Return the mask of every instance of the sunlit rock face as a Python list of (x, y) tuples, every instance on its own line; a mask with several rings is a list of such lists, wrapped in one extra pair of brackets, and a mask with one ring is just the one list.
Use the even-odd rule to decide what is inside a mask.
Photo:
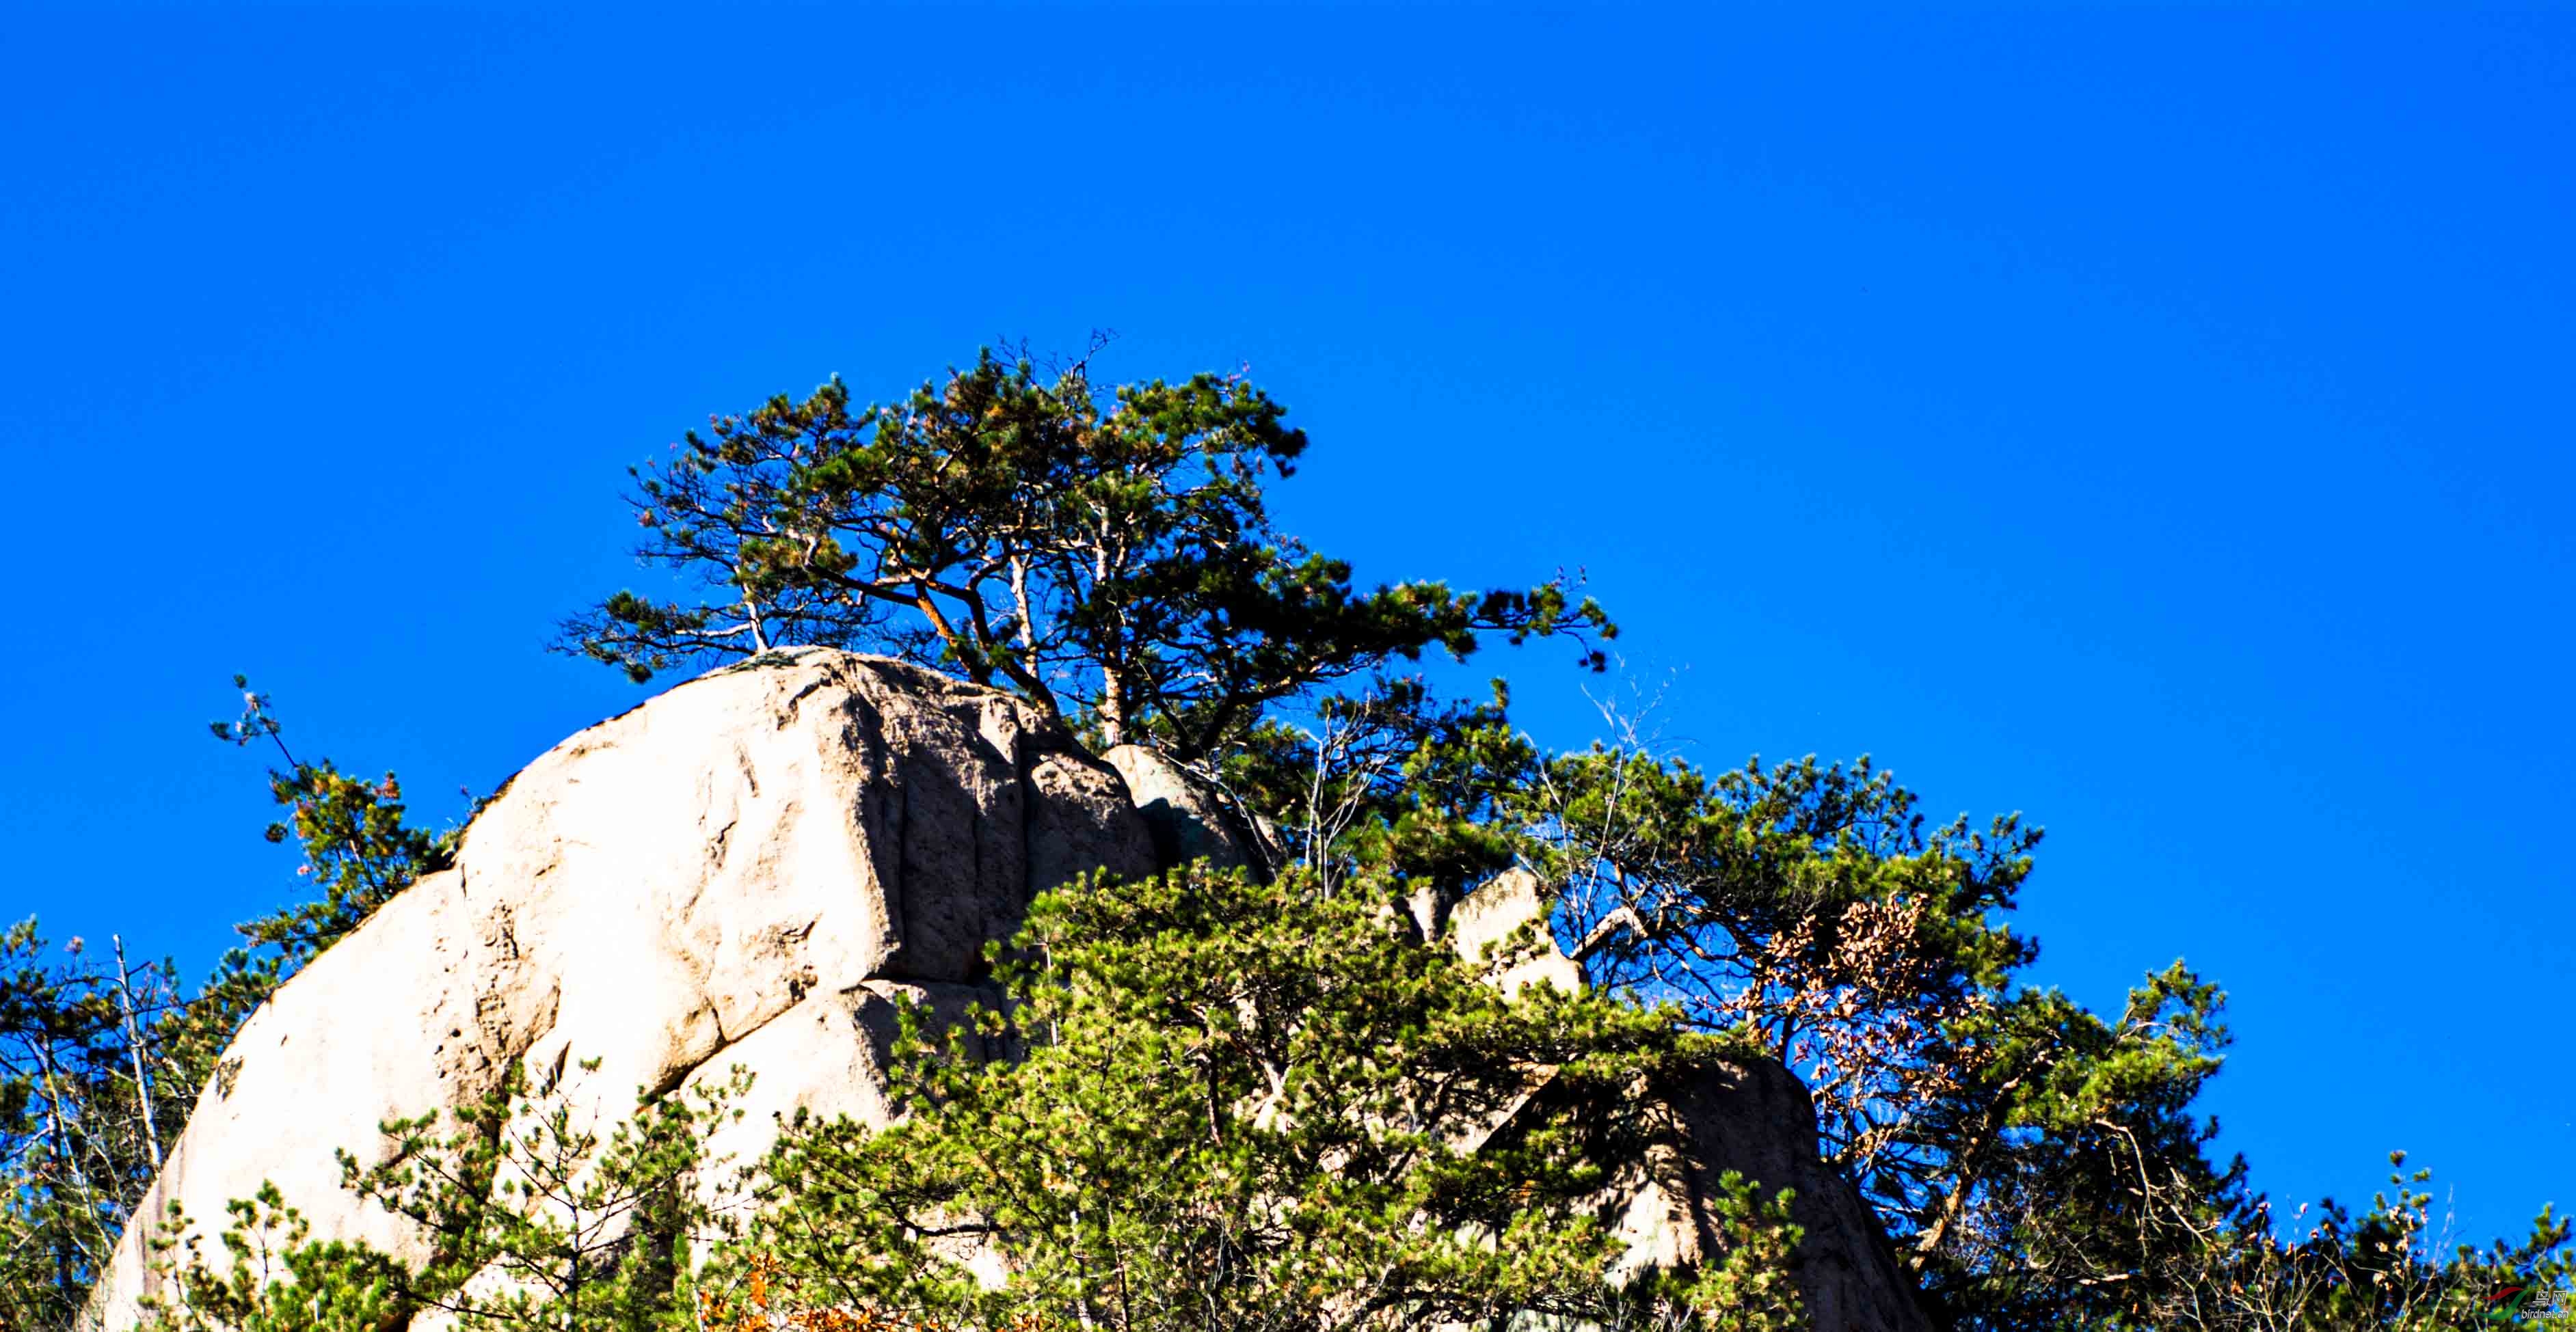
[[(535, 1083), (613, 1118), (638, 1094), (754, 1070), (746, 1117), (723, 1149), (756, 1159), (775, 1113), (801, 1106), (883, 1122), (881, 1061), (899, 996), (959, 1006), (979, 988), (982, 944), (1011, 933), (1031, 896), (1094, 869), (1130, 876), (1154, 871), (1153, 841), (1115, 771), (1085, 754), (1063, 728), (1012, 697), (891, 660), (807, 648), (778, 652), (688, 682), (560, 744), (521, 772), (470, 827), (454, 869), (421, 880), (305, 969), (245, 1025), (139, 1214), (160, 1217), (173, 1201), (208, 1230), (220, 1228), (226, 1204), (273, 1180), (323, 1237), (361, 1239), (416, 1260), (418, 1240), (343, 1191), (333, 1148), (369, 1152), (381, 1121), (474, 1102), (519, 1061)], [(131, 1325), (150, 1276), (142, 1233), (127, 1234), (90, 1313), (113, 1329)]]
[[(334, 1148), (370, 1155), (382, 1121), (474, 1103), (514, 1067), (603, 1127), (637, 1098), (755, 1075), (740, 1118), (710, 1145), (737, 1162), (757, 1160), (795, 1109), (887, 1122), (885, 1065), (903, 1000), (951, 1017), (990, 993), (981, 949), (1012, 933), (1033, 895), (1093, 871), (1134, 878), (1196, 855), (1246, 865), (1267, 849), (1182, 773), (1144, 750), (1091, 758), (1061, 725), (1013, 697), (888, 659), (814, 648), (781, 650), (695, 679), (563, 742), (523, 770), (471, 825), (454, 869), (425, 878), (300, 972), (241, 1031), (138, 1215), (182, 1205), (215, 1257), (226, 1204), (274, 1181), (321, 1238), (362, 1240), (413, 1262), (426, 1256), (419, 1236), (343, 1191)], [(1856, 1194), (1817, 1159), (1812, 1110), (1795, 1078), (1775, 1066), (1733, 1069), (1639, 1103), (1665, 1130), (1607, 1201), (1642, 1264), (1693, 1262), (1714, 1238), (1703, 1202), (1725, 1168), (1799, 1193), (1800, 1279), (1817, 1329), (1921, 1327), (1908, 1284)], [(1442, 941), (1473, 958), (1544, 908), (1534, 880), (1508, 874), (1443, 914)], [(90, 1329), (131, 1329), (154, 1282), (141, 1226), (122, 1242), (84, 1320)], [(1546, 944), (1496, 976), (1507, 987), (1580, 984), (1579, 969)]]

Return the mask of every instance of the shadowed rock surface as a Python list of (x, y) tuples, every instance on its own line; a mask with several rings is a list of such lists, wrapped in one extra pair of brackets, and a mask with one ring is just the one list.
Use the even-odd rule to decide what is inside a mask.
[[(1821, 1159), (1812, 1097), (1793, 1073), (1772, 1059), (1720, 1064), (1695, 1080), (1652, 1089), (1631, 1110), (1649, 1120), (1654, 1146), (1612, 1185), (1621, 1238), (1630, 1246), (1622, 1270), (1693, 1265), (1716, 1249), (1722, 1233), (1714, 1207), (1723, 1174), (1730, 1170), (1755, 1183), (1764, 1197), (1792, 1189), (1791, 1218), (1806, 1231), (1791, 1271), (1814, 1332), (1929, 1332), (1911, 1277), (1898, 1262), (1877, 1220), (1854, 1186)], [(1530, 951), (1506, 953), (1523, 925), (1542, 920), (1543, 902), (1535, 876), (1514, 869), (1483, 885), (1455, 905), (1444, 920), (1444, 937), (1465, 959), (1488, 959), (1490, 980), (1509, 992), (1537, 982), (1568, 989), (1581, 984), (1579, 966), (1562, 952), (1542, 925), (1532, 929)], [(1486, 1136), (1509, 1135), (1515, 1127), (1505, 1120)]]
[(1128, 744), (1111, 747), (1101, 757), (1119, 772), (1150, 831), (1159, 860), (1167, 868), (1202, 859), (1219, 869), (1245, 868), (1264, 877), (1277, 856), (1264, 846), (1255, 831), (1212, 784), (1147, 746)]
[(1723, 1171), (1734, 1170), (1769, 1194), (1793, 1188), (1792, 1219), (1806, 1231), (1792, 1271), (1814, 1329), (1930, 1329), (1916, 1301), (1914, 1283), (1897, 1259), (1872, 1211), (1850, 1183), (1819, 1158), (1813, 1101), (1805, 1086), (1783, 1065), (1761, 1058), (1667, 1091), (1663, 1112), (1670, 1116), (1670, 1151), (1647, 1163), (1656, 1180), (1632, 1205), (1631, 1220), (1641, 1219), (1637, 1206), (1663, 1205), (1667, 1221), (1648, 1233), (1689, 1242), (1661, 1261), (1691, 1262), (1708, 1246), (1713, 1218), (1707, 1209)]
[[(1031, 896), (1095, 869), (1130, 878), (1200, 853), (1250, 859), (1246, 838), (1149, 752), (1090, 758), (1064, 728), (1012, 697), (905, 664), (826, 649), (787, 649), (703, 676), (567, 740), (527, 767), (471, 825), (454, 869), (422, 879), (310, 965), (247, 1022), (137, 1215), (159, 1218), (174, 1201), (212, 1238), (230, 1202), (273, 1180), (323, 1239), (362, 1240), (412, 1262), (424, 1257), (419, 1237), (343, 1192), (333, 1148), (371, 1154), (380, 1121), (473, 1103), (520, 1063), (535, 1083), (608, 1120), (631, 1109), (635, 1094), (727, 1080), (737, 1064), (757, 1074), (741, 1119), (710, 1146), (740, 1162), (766, 1152), (777, 1117), (799, 1109), (886, 1123), (884, 1064), (902, 999), (951, 1015), (986, 996), (981, 946), (1014, 931)], [(1638, 1108), (1665, 1121), (1664, 1147), (1632, 1171), (1621, 1221), (1641, 1261), (1691, 1261), (1710, 1240), (1700, 1201), (1721, 1169), (1798, 1191), (1797, 1218), (1810, 1229), (1799, 1275), (1818, 1329), (1918, 1329), (1907, 1282), (1857, 1195), (1816, 1158), (1812, 1109), (1796, 1079), (1775, 1066), (1740, 1069)], [(1539, 908), (1535, 884), (1509, 875), (1461, 902), (1445, 933), (1472, 958)], [(130, 1329), (150, 1288), (145, 1226), (119, 1245), (84, 1320), (88, 1328)], [(1577, 971), (1548, 944), (1498, 980), (1572, 984)]]

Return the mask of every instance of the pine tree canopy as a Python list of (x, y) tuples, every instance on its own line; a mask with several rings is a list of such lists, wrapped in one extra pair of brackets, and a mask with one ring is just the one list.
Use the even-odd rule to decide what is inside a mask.
[(1585, 642), (1584, 661), (1597, 669), (1614, 625), (1561, 578), (1525, 590), (1458, 591), (1434, 580), (1356, 589), (1348, 564), (1319, 555), (1273, 527), (1262, 495), (1266, 481), (1289, 476), (1308, 442), (1275, 400), (1237, 374), (1096, 388), (1085, 359), (1044, 377), (1029, 359), (1005, 360), (988, 351), (893, 404), (859, 406), (837, 378), (801, 400), (783, 395), (744, 415), (719, 417), (634, 473), (640, 558), (680, 570), (703, 590), (693, 603), (620, 592), (566, 623), (557, 645), (621, 667), (640, 681), (665, 668), (749, 655), (775, 644), (815, 644), (887, 652), (1008, 688), (1115, 744), (1149, 737), (1184, 761), (1211, 754), (1252, 725), (1265, 705), (1433, 648), (1463, 660), (1489, 632), (1514, 642), (1563, 635)]
[[(1716, 1055), (1718, 1043), (1682, 1034), (1672, 1014), (1535, 985), (1508, 997), (1481, 977), (1519, 954), (1470, 963), (1446, 948), (1426, 948), (1364, 892), (1326, 897), (1296, 873), (1267, 884), (1205, 870), (1041, 898), (1015, 948), (994, 954), (1014, 1001), (941, 1038), (911, 1013), (894, 1086), (909, 1115), (880, 1132), (845, 1122), (800, 1125), (770, 1165), (785, 1203), (754, 1232), (808, 1303), (889, 1311), (941, 1326), (1292, 1330), (1494, 1325), (1533, 1315), (1611, 1325), (1654, 1306), (1754, 1309), (1785, 1327), (1796, 1303), (1777, 1264), (1711, 1273), (1680, 1287), (1608, 1279), (1621, 1250), (1596, 1204), (1613, 1164), (1640, 1159), (1651, 1131), (1639, 1098)], [(1755, 1200), (1747, 1186), (1737, 1198), (1774, 1259), (1795, 1243), (1778, 1200)], [(954, 1262), (953, 1244), (967, 1237), (993, 1248), (1009, 1276), (994, 1287)], [(979, 1058), (995, 1041), (1027, 1047), (1015, 1061)]]

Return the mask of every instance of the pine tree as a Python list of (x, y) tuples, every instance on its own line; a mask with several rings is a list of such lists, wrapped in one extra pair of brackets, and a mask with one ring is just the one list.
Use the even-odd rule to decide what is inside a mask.
[[(1066, 890), (1040, 899), (1014, 949), (993, 951), (1012, 1002), (941, 1036), (910, 1012), (893, 1088), (907, 1115), (883, 1130), (842, 1121), (796, 1125), (769, 1166), (783, 1204), (753, 1234), (791, 1296), (809, 1306), (892, 1314), (906, 1325), (1335, 1332), (1339, 1329), (1501, 1325), (1510, 1318), (1572, 1319), (1607, 1326), (1649, 1315), (1655, 1301), (1717, 1315), (1708, 1325), (1749, 1329), (1793, 1326), (1785, 1203), (1730, 1179), (1726, 1202), (1739, 1223), (1737, 1258), (1680, 1287), (1609, 1280), (1621, 1250), (1599, 1209), (1612, 1166), (1641, 1155), (1646, 1127), (1635, 1098), (1715, 1056), (1716, 1043), (1679, 1034), (1671, 1014), (1536, 985), (1507, 998), (1449, 949), (1419, 944), (1368, 890), (1323, 896), (1299, 873), (1269, 883), (1201, 870), (1100, 891)], [(984, 1284), (959, 1257), (969, 1243), (999, 1262), (1000, 1284)], [(1012, 1060), (980, 1057), (995, 1043), (1025, 1048)]]
[(216, 736), (233, 743), (270, 742), (288, 765), (269, 774), (270, 793), (288, 816), (266, 828), (267, 841), (296, 843), (305, 859), (297, 875), (309, 897), (237, 927), (241, 940), (200, 984), (187, 985), (172, 961), (132, 959), (116, 935), (103, 950), (76, 938), (56, 949), (31, 918), (0, 934), (0, 1191), (0, 1328), (67, 1329), (123, 1232), (139, 1222), (136, 1211), (205, 1087), (228, 1076), (222, 1054), (240, 1025), (275, 988), (419, 876), (446, 866), (453, 841), (407, 824), (399, 785), (390, 773), (377, 782), (352, 778), (327, 760), (302, 763), (286, 748), (275, 711), (237, 675), (245, 706), (239, 721), (214, 724)]
[(384, 1332), (430, 1314), (478, 1332), (647, 1332), (693, 1328), (700, 1305), (692, 1276), (704, 1251), (732, 1233), (721, 1199), (723, 1162), (707, 1157), (708, 1137), (740, 1114), (729, 1106), (751, 1083), (738, 1068), (731, 1081), (680, 1095), (640, 1098), (631, 1116), (604, 1127), (587, 1121), (562, 1099), (533, 1096), (517, 1071), (480, 1099), (455, 1110), (386, 1123), (371, 1161), (340, 1151), (345, 1188), (421, 1240), (430, 1257), (411, 1265), (363, 1243), (313, 1238), (301, 1212), (272, 1186), (231, 1203), (215, 1256), (179, 1213), (158, 1224), (155, 1265), (177, 1289), (174, 1297), (152, 1304), (143, 1332)]
[(1462, 659), (1489, 633), (1509, 639), (1616, 634), (1598, 605), (1574, 598), (1562, 578), (1527, 590), (1456, 591), (1428, 580), (1356, 590), (1347, 564), (1313, 553), (1270, 523), (1264, 480), (1289, 476), (1308, 443), (1277, 402), (1238, 374), (1096, 388), (1086, 358), (1046, 377), (1025, 357), (1007, 361), (988, 351), (890, 406), (859, 406), (838, 379), (800, 400), (783, 395), (672, 446), (671, 457), (638, 468), (630, 503), (647, 536), (637, 555), (695, 578), (702, 594), (690, 603), (620, 592), (564, 624), (558, 647), (619, 666), (640, 681), (668, 667), (751, 655), (775, 644), (818, 644), (893, 653), (1010, 689), (1111, 744), (1148, 739), (1186, 763), (1217, 755), (1257, 723), (1266, 707), (1435, 648)]

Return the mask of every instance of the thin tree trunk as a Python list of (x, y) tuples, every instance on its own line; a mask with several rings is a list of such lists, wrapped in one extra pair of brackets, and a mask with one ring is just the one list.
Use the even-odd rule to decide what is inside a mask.
[[(53, 1246), (59, 1291), (67, 1299), (79, 1288), (74, 1275), (72, 1239), (68, 1215), (74, 1208), (64, 1197), (65, 1191), (87, 1192), (85, 1176), (74, 1177), (78, 1169), (64, 1122), (60, 1086), (49, 1031), (39, 1029), (37, 1051), (45, 1079), (49, 1133), (55, 1144), (57, 1177), (54, 1184), (57, 1232)], [(90, 1211), (85, 1199), (80, 1210)]]
[(1104, 665), (1102, 669), (1102, 695), (1099, 714), (1105, 745), (1110, 748), (1126, 742), (1127, 705), (1123, 672), (1116, 667)]
[(163, 1154), (159, 1140), (149, 1077), (142, 1055), (143, 1040), (130, 990), (130, 973), (127, 967), (120, 936), (111, 935), (117, 969), (117, 985), (122, 1024), (137, 1087), (140, 1111), (150, 1160), (156, 1177), (163, 1165)]

